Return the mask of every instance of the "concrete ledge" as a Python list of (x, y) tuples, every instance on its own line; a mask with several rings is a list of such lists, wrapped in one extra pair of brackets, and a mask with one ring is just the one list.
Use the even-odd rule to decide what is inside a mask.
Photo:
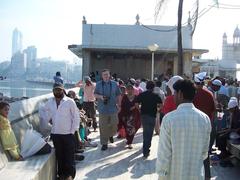
[(6, 166), (1, 170), (0, 169), (0, 174), (1, 180), (54, 180), (56, 175), (56, 167), (55, 152), (52, 148), (52, 152), (48, 154), (44, 155), (40, 155), (31, 157), (23, 161), (20, 161), (8, 162)]
[[(15, 179), (24, 180), (54, 180), (56, 175), (56, 165), (55, 152), (54, 150), (49, 154), (30, 157), (23, 161), (9, 161), (7, 156), (3, 150), (0, 143), (0, 180), (10, 180)], [(14, 132), (20, 147), (21, 145), (22, 139), (27, 129), (31, 128), (31, 127), (35, 130), (39, 132), (39, 124), (40, 124), (38, 111), (40, 106), (45, 103), (45, 102), (54, 95), (52, 93), (48, 94), (32, 98), (14, 102), (10, 104), (9, 120), (11, 121), (12, 128)], [(73, 88), (72, 91), (78, 92), (79, 88)]]

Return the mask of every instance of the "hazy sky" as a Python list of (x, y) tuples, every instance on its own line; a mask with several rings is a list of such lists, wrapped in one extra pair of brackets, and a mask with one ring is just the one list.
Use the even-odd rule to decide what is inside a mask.
[[(87, 23), (92, 24), (134, 24), (136, 15), (140, 14), (140, 22), (145, 25), (155, 25), (154, 13), (157, 0), (0, 0), (0, 61), (6, 60), (10, 60), (11, 54), (12, 30), (16, 27), (23, 33), (23, 48), (34, 44), (38, 50), (38, 57), (47, 57), (51, 56), (54, 59), (71, 61), (75, 57), (66, 47), (71, 44), (81, 44), (82, 38), (82, 17), (86, 15)], [(240, 22), (240, 4), (239, 0), (219, 0), (219, 4), (230, 4), (234, 9), (213, 8), (198, 20), (197, 28), (193, 37), (193, 48), (209, 49), (210, 52), (203, 57), (215, 58), (221, 58), (221, 46), (223, 33), (226, 32), (228, 36), (228, 41), (232, 42), (233, 31)], [(167, 0), (170, 2), (162, 9), (164, 10), (161, 14), (161, 18), (157, 21), (157, 25), (177, 25), (177, 12), (178, 0)], [(187, 21), (188, 15), (188, 11), (192, 10), (195, 0), (184, 0), (183, 23)], [(209, 8), (216, 0), (200, 0), (200, 10)]]

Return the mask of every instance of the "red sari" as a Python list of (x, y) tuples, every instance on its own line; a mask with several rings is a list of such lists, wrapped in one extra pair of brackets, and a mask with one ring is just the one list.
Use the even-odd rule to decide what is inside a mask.
[(140, 114), (139, 110), (135, 108), (131, 110), (131, 108), (135, 107), (136, 96), (134, 96), (133, 100), (129, 100), (128, 96), (126, 95), (124, 95), (122, 99), (121, 106), (121, 110), (119, 113), (119, 121), (121, 121), (122, 122), (126, 132), (127, 145), (132, 144), (132, 143), (134, 136), (141, 125), (140, 120)]

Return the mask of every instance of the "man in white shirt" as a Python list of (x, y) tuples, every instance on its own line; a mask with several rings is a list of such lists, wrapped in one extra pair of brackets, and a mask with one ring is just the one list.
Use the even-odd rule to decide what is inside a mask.
[(76, 173), (75, 164), (75, 156), (74, 158), (76, 141), (75, 142), (74, 132), (79, 129), (80, 118), (77, 107), (75, 103), (72, 99), (65, 96), (64, 93), (64, 89), (63, 85), (59, 83), (55, 83), (53, 86), (53, 91), (54, 97), (48, 100), (44, 108), (47, 115), (47, 119), (52, 125), (51, 136), (55, 149), (57, 162), (58, 176), (61, 178), (70, 180), (74, 178)]
[(174, 99), (177, 106), (177, 109), (165, 115), (163, 119), (161, 127), (159, 140), (158, 155), (156, 165), (156, 171), (159, 175), (159, 179), (172, 180), (183, 180), (204, 179), (203, 160), (207, 158), (209, 147), (210, 134), (211, 130), (211, 125), (209, 117), (204, 113), (196, 108), (195, 107), (192, 102), (195, 94), (195, 90), (194, 85), (191, 81), (187, 80), (179, 80), (173, 85), (174, 91)]

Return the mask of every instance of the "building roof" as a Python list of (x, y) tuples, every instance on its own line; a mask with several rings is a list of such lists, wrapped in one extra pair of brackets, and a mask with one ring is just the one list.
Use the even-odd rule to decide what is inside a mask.
[[(119, 25), (97, 24), (83, 24), (82, 43), (82, 48), (102, 48), (100, 47), (115, 49), (113, 48), (120, 49), (140, 49), (147, 48), (147, 46), (154, 43), (158, 44), (159, 48), (168, 49), (177, 49), (177, 27), (173, 26), (153, 26), (131, 25)], [(183, 39), (182, 37), (183, 48), (192, 49), (191, 26), (184, 26), (182, 29), (182, 33)]]
[[(93, 50), (97, 52), (97, 51), (104, 52), (110, 52), (123, 53), (127, 54), (128, 53), (137, 53), (135, 52), (142, 53), (149, 53), (149, 49), (148, 51), (147, 47), (139, 48), (135, 47), (124, 47), (126, 48), (120, 47), (102, 47), (86, 48), (86, 47), (83, 49), (89, 49)], [(81, 58), (82, 58), (82, 53), (83, 47), (82, 45), (78, 45), (72, 44), (74, 45), (69, 45), (68, 48), (71, 51), (76, 55)], [(206, 53), (209, 51), (205, 49), (183, 49), (183, 53), (184, 52), (192, 53), (193, 56), (198, 56), (204, 53)], [(161, 48), (156, 51), (155, 54), (162, 53), (176, 53), (179, 51), (176, 49), (165, 49)]]
[[(101, 24), (83, 24), (82, 37), (82, 45), (69, 45), (68, 48), (75, 54), (79, 57), (82, 57), (82, 50), (86, 49), (105, 52), (110, 51), (122, 52), (126, 53), (131, 52), (135, 52), (149, 53), (148, 46), (152, 44), (157, 44), (159, 47), (156, 53), (166, 52), (173, 53), (177, 52), (177, 26), (148, 26), (136, 24), (134, 25), (123, 25)], [(205, 49), (192, 49), (192, 39), (191, 35), (192, 29), (190, 25), (182, 26), (182, 43), (184, 52), (190, 52), (194, 55), (200, 55), (209, 51)]]

